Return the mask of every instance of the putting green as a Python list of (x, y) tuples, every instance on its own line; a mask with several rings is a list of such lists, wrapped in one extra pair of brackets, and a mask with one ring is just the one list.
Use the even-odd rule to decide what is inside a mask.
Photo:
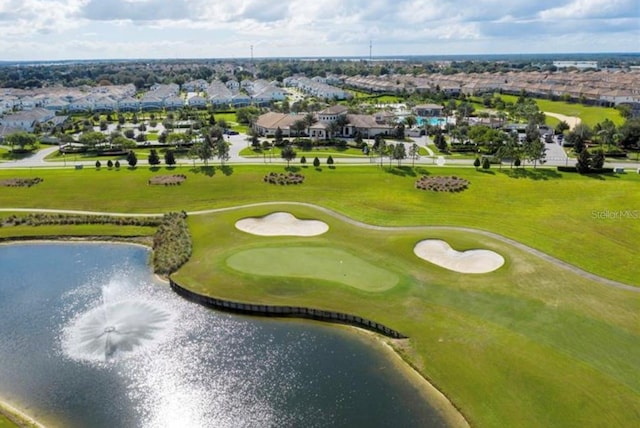
[(388, 290), (398, 284), (399, 278), (395, 273), (378, 267), (362, 259), (342, 250), (319, 247), (270, 247), (246, 250), (237, 253), (229, 257), (226, 261), (228, 266), (238, 271), (255, 275), (317, 279), (341, 283), (364, 291), (377, 292)]

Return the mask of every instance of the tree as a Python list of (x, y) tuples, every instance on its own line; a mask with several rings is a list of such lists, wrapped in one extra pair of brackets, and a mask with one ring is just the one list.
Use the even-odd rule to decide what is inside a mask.
[(327, 126), (327, 130), (328, 136), (329, 138), (333, 138), (334, 136), (338, 135), (341, 129), (340, 125), (335, 121), (331, 121)]
[(138, 160), (136, 155), (134, 151), (132, 150), (128, 152), (127, 157), (127, 162), (131, 168), (135, 168), (135, 167), (137, 164)]
[(29, 133), (21, 131), (7, 135), (6, 140), (11, 149), (12, 153), (17, 145), (21, 151), (31, 150), (35, 149), (37, 142), (36, 138), (34, 134)]
[(263, 158), (266, 164), (266, 155), (268, 151), (271, 159), (271, 145), (268, 140), (264, 140), (261, 145), (261, 147), (263, 154)]
[(393, 148), (392, 154), (393, 158), (393, 159), (397, 160), (398, 164), (398, 166), (401, 166), (401, 161), (407, 157), (405, 144), (401, 143), (397, 143)]
[(173, 150), (168, 149), (165, 153), (164, 160), (165, 158), (165, 164), (171, 167), (175, 165), (176, 163), (176, 161)]
[(307, 113), (302, 119), (306, 129), (307, 129), (307, 133), (309, 136), (309, 128), (314, 125), (318, 121), (314, 114), (312, 113)]
[(206, 141), (202, 141), (195, 143), (192, 147), (190, 151), (191, 155), (203, 161), (204, 165), (207, 166), (209, 159), (211, 159), (213, 155), (213, 151), (211, 145)]
[(591, 164), (592, 168), (597, 169), (603, 168), (605, 162), (605, 158), (604, 154), (602, 150), (598, 150), (592, 155), (591, 160)]
[(407, 128), (411, 129), (416, 123), (416, 119), (415, 116), (411, 115), (408, 115), (404, 120), (404, 124), (405, 124)]
[(315, 168), (319, 168), (320, 164), (320, 161), (318, 157), (315, 157), (313, 161), (313, 165)]
[(490, 169), (490, 162), (488, 157), (484, 157), (482, 163), (482, 168), (486, 170), (489, 169)]
[(477, 157), (476, 157), (473, 164), (476, 170), (481, 166), (481, 162), (479, 158)]
[(94, 131), (85, 132), (80, 136), (78, 141), (85, 146), (88, 150), (94, 150), (98, 147), (102, 145), (107, 142), (107, 138), (102, 132)]
[(100, 169), (101, 165), (101, 164), (100, 160), (96, 160), (95, 165), (96, 169)]
[(409, 156), (412, 160), (412, 167), (415, 167), (415, 161), (420, 158), (419, 152), (419, 148), (418, 144), (414, 142), (410, 147), (409, 150)]
[(113, 167), (113, 162), (112, 160), (108, 160), (107, 162), (107, 166), (109, 169)]
[(570, 127), (566, 121), (560, 121), (556, 126), (554, 130), (555, 132), (555, 134), (563, 134), (564, 132), (565, 131), (570, 129)]
[(395, 128), (394, 131), (396, 138), (401, 139), (399, 140), (404, 140), (405, 136), (405, 127), (404, 123), (398, 123)]
[(387, 145), (384, 139), (380, 135), (376, 135), (372, 149), (375, 152), (379, 155), (380, 159), (380, 166), (382, 166), (383, 158), (384, 156), (387, 152)]
[(525, 140), (523, 147), (523, 153), (526, 159), (533, 162), (535, 169), (538, 162), (543, 163), (546, 156), (546, 148), (544, 143), (539, 138), (534, 141), (529, 141)]
[(300, 161), (301, 164), (304, 165), (306, 164), (306, 158), (303, 154), (303, 156), (301, 156)]
[(114, 164), (115, 168), (118, 169), (120, 168), (120, 164), (119, 160), (116, 160)]
[(334, 164), (334, 160), (331, 155), (329, 155), (326, 162), (328, 166), (329, 165), (331, 168)]
[(278, 146), (282, 144), (283, 138), (283, 132), (281, 128), (279, 127), (277, 127), (277, 128), (274, 135), (275, 140), (275, 144)]
[(281, 157), (287, 161), (287, 168), (289, 167), (290, 161), (292, 161), (296, 156), (296, 152), (291, 145), (286, 145), (281, 151)]
[(230, 158), (229, 150), (229, 146), (225, 140), (221, 138), (217, 140), (216, 145), (216, 155), (220, 161), (221, 165), (224, 165), (226, 161), (228, 161)]
[(155, 166), (160, 164), (161, 162), (157, 152), (156, 149), (151, 149), (148, 157), (148, 161), (149, 165)]
[(591, 159), (587, 149), (583, 148), (579, 153), (577, 158), (576, 169), (579, 173), (583, 174), (589, 172), (591, 168)]
[(305, 130), (306, 129), (306, 125), (304, 121), (302, 120), (297, 120), (291, 125), (291, 129), (295, 132), (296, 138), (299, 138), (301, 132)]

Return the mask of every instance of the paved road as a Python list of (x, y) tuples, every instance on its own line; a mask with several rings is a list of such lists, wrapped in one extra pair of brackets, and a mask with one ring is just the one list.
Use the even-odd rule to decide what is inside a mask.
[[(69, 155), (66, 162), (48, 162), (43, 159), (57, 150), (57, 145), (39, 151), (31, 156), (19, 160), (4, 162), (0, 162), (0, 168), (35, 168), (39, 167), (62, 168), (74, 168), (75, 165), (94, 166), (95, 161), (82, 161), (74, 159), (73, 155)], [(248, 158), (240, 156), (240, 151), (250, 145), (245, 134), (227, 136), (227, 140), (230, 144), (230, 158), (228, 163), (235, 164), (265, 164), (265, 159), (261, 157)], [(575, 159), (568, 158), (562, 147), (556, 144), (547, 144), (547, 156), (546, 167), (571, 165), (575, 164)], [(421, 137), (415, 140), (420, 146), (425, 147), (430, 154), (429, 156), (422, 156), (414, 163), (422, 165), (438, 166), (437, 162), (438, 158), (428, 146), (429, 142), (428, 137)], [(346, 166), (350, 165), (379, 164), (379, 158), (373, 156), (369, 158), (334, 158), (335, 163)], [(624, 162), (607, 162), (605, 166), (624, 168), (628, 171), (636, 171), (640, 166), (640, 162), (631, 160)], [(445, 159), (445, 163), (441, 166), (473, 166), (473, 159)], [(286, 165), (285, 161), (279, 157), (277, 149), (272, 158), (267, 157), (266, 162), (281, 165)], [(194, 160), (178, 159), (178, 166), (189, 166), (194, 164)], [(138, 159), (138, 165), (148, 165), (147, 159)], [(324, 162), (326, 156), (319, 154), (319, 158)], [(210, 161), (211, 165), (219, 162), (214, 158)], [(413, 161), (409, 159), (402, 161), (405, 165)], [(389, 160), (385, 157), (384, 164), (389, 165)], [(407, 152), (411, 145), (407, 143)], [(197, 160), (196, 165), (203, 164)]]
[[(495, 239), (513, 246), (519, 249), (578, 275), (586, 279), (597, 282), (603, 285), (633, 292), (640, 292), (640, 287), (633, 286), (596, 275), (541, 251), (499, 234), (484, 230), (466, 227), (444, 226), (381, 226), (371, 225), (354, 219), (325, 207), (303, 202), (273, 201), (275, 202), (267, 202), (248, 204), (238, 206), (186, 212), (192, 216), (231, 211), (246, 208), (275, 205), (289, 205), (309, 207), (320, 211), (356, 227), (381, 231), (433, 231), (454, 230), (475, 233)], [(0, 212), (37, 212), (74, 214), (148, 217), (163, 216), (163, 213), (130, 214), (108, 212), (102, 212), (67, 210), (46, 209), (0, 208)]]

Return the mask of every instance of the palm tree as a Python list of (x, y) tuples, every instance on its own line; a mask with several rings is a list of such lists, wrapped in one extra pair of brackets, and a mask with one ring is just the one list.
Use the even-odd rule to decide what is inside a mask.
[(307, 130), (307, 134), (310, 134), (309, 128), (314, 125), (318, 121), (316, 117), (313, 113), (310, 112), (306, 114), (305, 115), (302, 120), (305, 125)]

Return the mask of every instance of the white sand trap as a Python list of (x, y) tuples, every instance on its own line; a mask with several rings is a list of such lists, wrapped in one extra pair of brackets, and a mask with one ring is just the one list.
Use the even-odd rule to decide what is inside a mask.
[(236, 228), (247, 233), (262, 236), (315, 236), (320, 235), (328, 231), (329, 227), (326, 223), (316, 220), (300, 220), (291, 214), (286, 212), (276, 212), (263, 217), (241, 219), (235, 223)]
[(504, 263), (504, 258), (499, 254), (493, 251), (481, 249), (469, 250), (462, 252), (457, 251), (450, 246), (446, 241), (432, 239), (434, 240), (425, 240), (418, 242), (414, 248), (414, 253), (419, 257), (429, 262), (450, 270), (462, 273), (486, 273), (494, 271), (501, 267)]

